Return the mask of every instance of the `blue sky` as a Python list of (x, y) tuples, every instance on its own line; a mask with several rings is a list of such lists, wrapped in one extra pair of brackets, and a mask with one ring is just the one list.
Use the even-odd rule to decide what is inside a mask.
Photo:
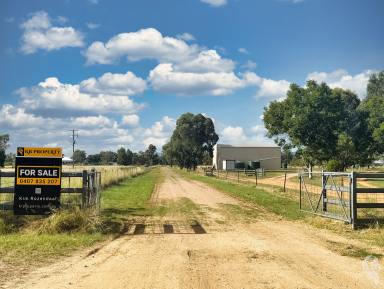
[(20, 145), (59, 145), (68, 153), (70, 149), (70, 129), (79, 129), (78, 147), (90, 153), (105, 149), (116, 150), (120, 145), (139, 151), (152, 142), (159, 147), (169, 138), (178, 116), (184, 112), (203, 113), (213, 118), (221, 143), (244, 144), (272, 144), (266, 137), (261, 117), (264, 107), (271, 101), (284, 98), (289, 83), (295, 82), (303, 86), (308, 78), (326, 82), (333, 87), (341, 87), (355, 91), (361, 98), (365, 98), (365, 89), (370, 73), (384, 68), (384, 1), (378, 0), (145, 0), (130, 1), (104, 0), (22, 1), (0, 1), (0, 132), (11, 134), (10, 152)]

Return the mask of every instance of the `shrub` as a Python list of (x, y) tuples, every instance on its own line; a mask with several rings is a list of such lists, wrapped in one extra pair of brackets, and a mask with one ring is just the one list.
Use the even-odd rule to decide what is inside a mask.
[(88, 213), (79, 209), (80, 208), (76, 208), (72, 210), (58, 211), (54, 213), (43, 221), (38, 230), (39, 233), (53, 233), (76, 232), (97, 232), (99, 225), (99, 221), (97, 217), (92, 216)]

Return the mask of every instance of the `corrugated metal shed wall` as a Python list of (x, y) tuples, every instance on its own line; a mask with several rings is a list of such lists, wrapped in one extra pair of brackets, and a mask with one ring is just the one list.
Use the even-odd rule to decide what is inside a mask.
[(279, 169), (281, 168), (281, 152), (280, 147), (238, 147), (226, 145), (215, 145), (214, 150), (213, 165), (218, 169), (223, 169), (223, 160), (232, 160), (241, 161), (246, 163), (249, 161), (260, 161), (261, 167), (268, 170)]

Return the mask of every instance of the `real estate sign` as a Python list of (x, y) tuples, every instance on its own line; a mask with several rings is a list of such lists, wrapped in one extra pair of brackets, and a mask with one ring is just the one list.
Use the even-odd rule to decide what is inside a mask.
[(36, 215), (49, 214), (52, 210), (60, 207), (61, 176), (62, 168), (62, 148), (43, 148), (19, 147), (17, 151), (15, 169), (15, 183), (14, 206), (14, 213), (17, 215)]

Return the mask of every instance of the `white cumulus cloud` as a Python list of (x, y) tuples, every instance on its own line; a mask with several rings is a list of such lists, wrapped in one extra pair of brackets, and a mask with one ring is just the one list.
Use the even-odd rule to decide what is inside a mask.
[(374, 71), (370, 70), (366, 70), (362, 72), (355, 75), (349, 74), (345, 69), (339, 69), (332, 72), (326, 73), (328, 72), (313, 72), (307, 75), (307, 80), (314, 80), (318, 82), (324, 82), (328, 84), (331, 88), (340, 87), (338, 88), (348, 89), (356, 93), (360, 98), (364, 98), (366, 95), (366, 89), (370, 76)]
[(143, 140), (143, 145), (148, 146), (149, 144), (153, 144), (159, 148), (161, 148), (169, 139), (170, 138), (173, 131), (176, 126), (176, 120), (168, 116), (164, 116), (161, 120), (154, 123), (150, 128), (146, 129), (144, 134), (145, 138)]
[(191, 41), (195, 40), (195, 38), (192, 34), (188, 33), (183, 33), (176, 36), (179, 39), (186, 41)]
[(265, 135), (267, 132), (267, 131), (264, 125), (256, 125), (252, 127), (251, 130), (254, 134), (258, 135), (265, 136)]
[(44, 118), (34, 115), (25, 111), (25, 109), (20, 107), (16, 107), (10, 104), (6, 104), (1, 107), (0, 112), (0, 127), (7, 127), (14, 128), (26, 126), (39, 126), (44, 125)]
[(276, 80), (265, 78), (264, 78), (257, 76), (256, 82), (258, 87), (258, 90), (256, 94), (256, 98), (266, 98), (272, 100), (278, 99), (282, 99), (286, 97), (286, 94), (289, 88), (290, 84), (291, 83), (286, 80)]
[(80, 91), (83, 92), (95, 94), (104, 94), (127, 95), (136, 95), (141, 93), (147, 88), (146, 81), (137, 76), (129, 71), (124, 74), (114, 74), (109, 72), (104, 74), (98, 78), (93, 77), (85, 80), (80, 83)]
[(197, 46), (188, 44), (182, 40), (176, 38), (163, 36), (159, 31), (153, 28), (146, 28), (136, 32), (122, 33), (115, 36), (105, 43), (98, 41), (91, 44), (86, 51), (85, 54), (88, 64), (110, 64), (122, 57), (126, 57), (130, 61), (136, 61), (144, 59), (154, 59), (160, 61), (181, 61), (190, 58), (192, 54), (196, 54)]
[(219, 134), (220, 136), (220, 143), (227, 144), (235, 145), (254, 146), (274, 146), (273, 141), (265, 136), (266, 130), (264, 125), (256, 125), (250, 129), (250, 132), (246, 133), (243, 127), (239, 126), (227, 126), (223, 128)]
[(139, 125), (140, 120), (139, 116), (135, 114), (130, 114), (132, 115), (123, 115), (121, 123), (124, 125), (126, 125), (134, 127)]
[(142, 106), (136, 103), (126, 95), (116, 95), (112, 88), (111, 91), (103, 90), (103, 93), (90, 93), (80, 92), (80, 84), (69, 84), (61, 83), (56, 77), (51, 77), (35, 86), (22, 88), (18, 90), (18, 92), (22, 100), (22, 106), (32, 111), (37, 111), (50, 110), (54, 113), (66, 113), (70, 114), (77, 111), (97, 113), (125, 113), (136, 112), (142, 108)]
[(232, 60), (228, 59), (224, 59), (214, 50), (203, 50), (194, 58), (190, 60), (179, 63), (175, 65), (175, 69), (182, 72), (193, 72), (197, 73), (212, 72), (230, 72), (234, 70), (236, 64)]
[(84, 45), (82, 33), (76, 30), (72, 27), (58, 27), (52, 26), (51, 19), (47, 13), (43, 11), (32, 13), (30, 18), (21, 24), (21, 28), (23, 29), (21, 51), (26, 54), (30, 54), (34, 53), (39, 49), (48, 51), (60, 49), (66, 47), (80, 47)]
[(72, 123), (76, 123), (76, 127), (80, 128), (95, 127), (108, 127), (116, 124), (115, 123), (114, 121), (107, 117), (102, 115), (97, 115), (99, 116), (84, 116), (71, 118)]
[(221, 133), (222, 139), (224, 142), (228, 142), (231, 143), (236, 142), (236, 143), (245, 141), (247, 138), (246, 136), (243, 128), (239, 126), (234, 127), (232, 126), (228, 126), (224, 128)]
[(239, 78), (234, 72), (206, 72), (202, 73), (184, 72), (175, 70), (172, 64), (168, 63), (160, 64), (151, 71), (149, 76), (149, 80), (154, 90), (166, 93), (173, 93), (179, 95), (223, 95), (232, 93), (234, 90), (242, 88), (253, 83), (253, 77), (250, 72)]

